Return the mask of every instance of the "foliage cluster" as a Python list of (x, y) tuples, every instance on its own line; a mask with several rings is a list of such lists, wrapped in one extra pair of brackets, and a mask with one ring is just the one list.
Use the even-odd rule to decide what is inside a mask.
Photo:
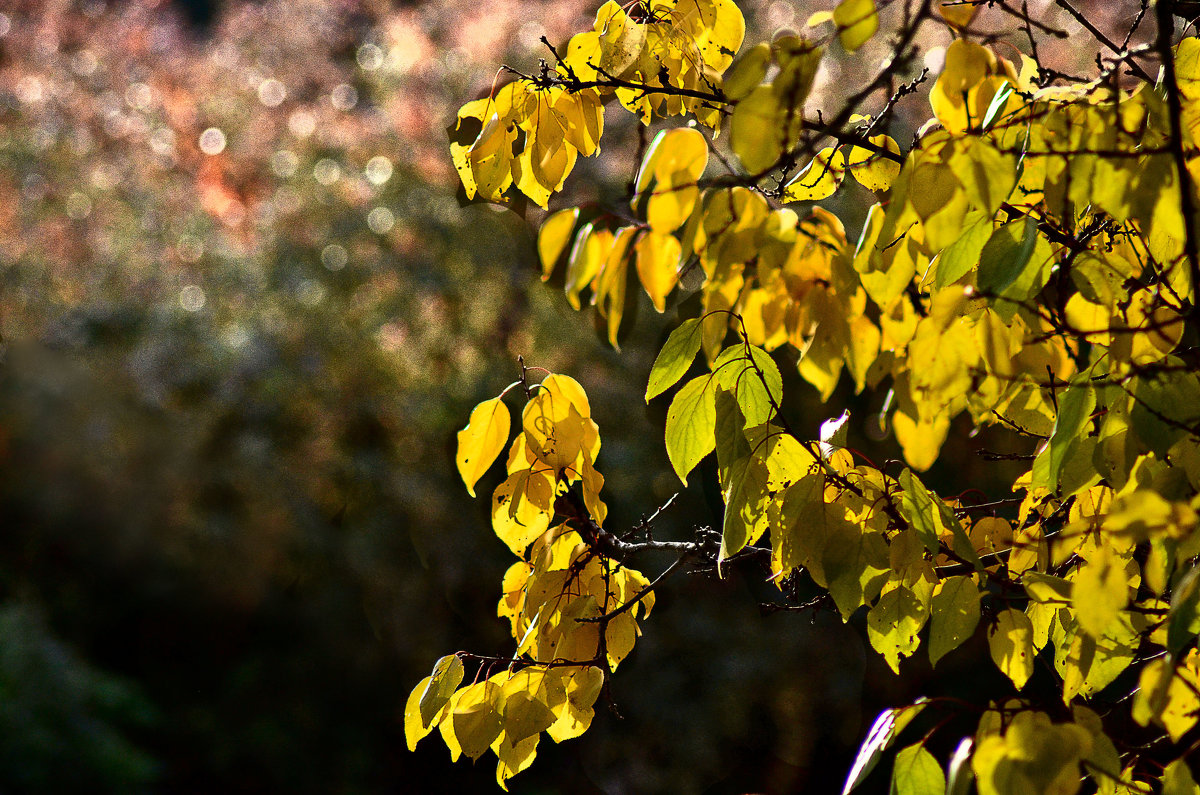
[[(545, 208), (581, 157), (598, 154), (606, 105), (619, 106), (647, 125), (681, 117), (640, 152), (626, 207), (560, 209), (544, 220), (537, 243), (545, 280), (560, 278), (571, 305), (592, 304), (606, 340), (617, 347), (640, 289), (662, 313), (674, 296), (694, 292), (650, 371), (646, 402), (672, 391), (663, 440), (680, 482), (714, 452), (724, 512), (719, 532), (697, 527), (691, 541), (656, 541), (653, 517), (620, 534), (608, 528), (596, 459), (601, 443), (584, 390), (560, 373), (534, 383), (528, 369), (504, 394), (477, 407), (458, 439), (458, 470), (470, 491), (513, 436), (506, 394), (527, 399), (490, 507), (494, 531), (518, 558), (504, 578), (499, 614), (511, 623), (512, 655), (450, 654), (413, 690), (404, 714), (410, 747), (436, 727), (454, 758), (495, 752), (499, 785), (532, 763), (542, 731), (558, 742), (581, 733), (667, 577), (684, 567), (759, 570), (792, 609), (831, 607), (846, 620), (863, 610), (869, 643), (895, 673), (920, 652), (934, 665), (976, 637), (1008, 687), (975, 703), (935, 696), (886, 710), (868, 733), (844, 789), (855, 789), (908, 726), (924, 725), (894, 757), (890, 784), (895, 793), (1187, 793), (1200, 792), (1188, 765), (1200, 719), (1200, 378), (1197, 363), (1200, 275), (1200, 38), (1175, 36), (1171, 4), (1133, 6), (1120, 44), (1059, 0), (1101, 47), (1093, 74), (1078, 78), (1041, 63), (1038, 39), (1062, 33), (1013, 4), (998, 3), (1025, 35), (1028, 52), (1006, 57), (976, 20), (976, 3), (850, 0), (810, 18), (806, 35), (786, 32), (742, 52), (744, 18), (732, 0), (654, 0), (601, 7), (592, 30), (577, 34), (547, 63), (461, 108), (450, 151), (467, 195), (504, 203), (519, 192)], [(844, 373), (856, 389), (886, 392), (881, 419), (894, 434), (903, 460), (877, 464), (847, 445), (846, 414), (828, 419), (817, 439), (797, 433), (783, 406), (783, 361), (828, 400)], [(957, 433), (990, 426), (1010, 432), (1024, 471), (1005, 494), (941, 496), (921, 480)], [(805, 104), (831, 50), (853, 53), (886, 27), (892, 55), (834, 110)], [(828, 199), (848, 183), (847, 174), (876, 197), (855, 243), (833, 212), (782, 205)], [(917, 35), (938, 25), (953, 36), (936, 80), (915, 67)], [(896, 107), (926, 100), (933, 115), (904, 146), (890, 128)], [(631, 566), (650, 551), (674, 551), (676, 561), (651, 578)], [(973, 727), (951, 738), (947, 715), (974, 713)]]

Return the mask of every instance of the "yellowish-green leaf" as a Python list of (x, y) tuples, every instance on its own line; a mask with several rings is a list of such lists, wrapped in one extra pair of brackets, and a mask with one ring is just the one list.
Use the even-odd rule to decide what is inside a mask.
[(478, 404), (471, 412), (468, 426), (458, 432), (456, 460), (457, 467), (470, 495), (475, 497), (474, 486), (499, 455), (507, 441), (511, 426), (511, 413), (499, 397)]
[(1200, 567), (1193, 567), (1185, 573), (1172, 590), (1167, 637), (1167, 648), (1173, 654), (1179, 654), (1190, 640), (1200, 633)]
[(1200, 795), (1200, 787), (1193, 778), (1186, 759), (1181, 758), (1169, 763), (1164, 770), (1161, 778), (1162, 786), (1162, 795)]
[(833, 21), (837, 25), (839, 39), (846, 52), (853, 52), (863, 45), (877, 32), (879, 23), (875, 0), (842, 0), (833, 11)]
[(709, 374), (692, 379), (676, 394), (668, 410), (666, 421), (665, 440), (668, 456), (676, 473), (685, 486), (687, 483), (687, 476), (703, 457), (713, 450), (715, 443), (715, 400), (713, 379)]
[(457, 697), (451, 718), (453, 731), (464, 755), (472, 759), (477, 759), (492, 745), (503, 729), (500, 711), (500, 705), (496, 703), (501, 689), (492, 681), (486, 680), (466, 687)]
[(972, 203), (990, 217), (995, 215), (1012, 192), (1016, 182), (1016, 162), (1014, 156), (1002, 152), (982, 138), (968, 136), (962, 139), (963, 143), (948, 160), (948, 164), (954, 171)]
[(700, 348), (701, 338), (701, 322), (699, 318), (691, 318), (686, 320), (673, 330), (657, 356), (651, 370), (645, 397), (646, 403), (673, 386), (688, 370)]
[(1072, 594), (1072, 603), (1079, 626), (1094, 638), (1099, 639), (1108, 631), (1128, 602), (1128, 586), (1125, 570), (1125, 562), (1111, 553), (1106, 547), (1099, 547), (1090, 554), (1086, 564), (1079, 571), (1075, 579)]
[(1032, 640), (1033, 628), (1029, 618), (1023, 613), (1010, 608), (997, 614), (995, 622), (988, 630), (988, 639), (992, 658), (997, 666), (1013, 683), (1018, 690), (1023, 688), (1033, 672), (1035, 653)]
[[(761, 85), (754, 89), (735, 106), (730, 122), (730, 145), (747, 172), (753, 175), (764, 172), (776, 164), (787, 147), (792, 144), (790, 137), (785, 138), (788, 132), (780, 123), (787, 111), (780, 98), (770, 85)], [(793, 110), (798, 118), (801, 114), (799, 107)]]
[(891, 795), (943, 795), (946, 791), (946, 778), (938, 762), (920, 743), (904, 748), (897, 752), (893, 768), (891, 788)]
[(457, 655), (447, 655), (438, 660), (434, 667), (427, 684), (419, 700), (419, 711), (423, 727), (430, 727), (435, 716), (444, 708), (463, 679), (464, 667)]
[(934, 283), (936, 288), (940, 289), (956, 282), (978, 264), (981, 253), (993, 231), (991, 218), (981, 217), (964, 229), (959, 237), (940, 253), (937, 262), (936, 277)]
[(971, 637), (980, 619), (980, 600), (979, 587), (971, 576), (960, 575), (943, 579), (935, 588), (930, 609), (931, 617), (931, 626), (929, 642), (929, 653), (931, 665), (936, 665), (941, 658)]
[(746, 51), (732, 67), (725, 76), (723, 87), (726, 97), (732, 101), (741, 100), (762, 82), (771, 64), (771, 47), (765, 42), (761, 42)]
[(1011, 222), (995, 230), (981, 251), (977, 282), (979, 289), (988, 294), (999, 295), (1020, 278), (1027, 267), (1037, 266), (1032, 257), (1038, 237), (1036, 220), (1028, 218)]
[(919, 647), (919, 633), (928, 617), (927, 606), (916, 593), (904, 586), (898, 586), (883, 593), (876, 604), (868, 611), (867, 620), (868, 638), (873, 648), (881, 654), (895, 673), (899, 674), (900, 659), (913, 655)]
[(745, 417), (745, 427), (753, 427), (767, 422), (773, 415), (782, 398), (782, 377), (778, 368), (769, 354), (757, 346), (745, 344), (738, 344), (729, 347), (719, 355), (713, 364), (714, 377), (718, 385), (735, 395)]

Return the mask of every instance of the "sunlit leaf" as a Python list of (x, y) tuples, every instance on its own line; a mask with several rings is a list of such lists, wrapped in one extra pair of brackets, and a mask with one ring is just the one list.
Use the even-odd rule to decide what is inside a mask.
[(457, 467), (470, 495), (474, 497), (474, 486), (499, 455), (507, 441), (511, 426), (511, 413), (499, 397), (479, 403), (472, 411), (467, 427), (458, 432), (456, 460)]

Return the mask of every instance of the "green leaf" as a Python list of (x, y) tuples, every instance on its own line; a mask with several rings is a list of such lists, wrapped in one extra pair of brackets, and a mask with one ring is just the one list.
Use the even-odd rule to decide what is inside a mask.
[(946, 779), (938, 762), (920, 743), (901, 749), (896, 755), (893, 770), (891, 786), (891, 795), (943, 795), (946, 789)]
[(934, 283), (936, 288), (940, 289), (955, 282), (972, 269), (979, 261), (982, 252), (993, 230), (992, 219), (985, 217), (980, 218), (967, 227), (959, 237), (940, 253)]
[(687, 485), (687, 476), (701, 459), (714, 449), (716, 417), (713, 379), (711, 375), (702, 375), (688, 382), (675, 396), (669, 408), (666, 420), (665, 439), (666, 449), (674, 470), (683, 484)]
[[(1082, 432), (1096, 405), (1095, 390), (1085, 384), (1069, 387), (1058, 396), (1058, 412), (1050, 440), (1038, 457), (1045, 460), (1042, 467), (1036, 461), (1034, 466), (1035, 480), (1031, 486), (1043, 486), (1057, 493), (1068, 455), (1077, 449)], [(1038, 475), (1045, 479), (1041, 482), (1037, 482)]]
[(1184, 574), (1172, 591), (1167, 636), (1167, 648), (1173, 655), (1177, 655), (1191, 639), (1200, 633), (1200, 567), (1194, 567)]
[(980, 598), (979, 587), (970, 576), (961, 575), (947, 578), (938, 584), (933, 594), (931, 606), (931, 626), (929, 642), (929, 654), (931, 665), (935, 666), (941, 658), (971, 637), (980, 619)]
[[(1167, 372), (1153, 376), (1135, 379), (1132, 392), (1135, 399), (1129, 414), (1131, 428), (1141, 442), (1152, 451), (1161, 456), (1200, 421), (1200, 380), (1194, 372)], [(1170, 355), (1161, 361), (1164, 368), (1185, 367), (1183, 360)]]
[(768, 486), (769, 471), (764, 458), (766, 448), (758, 455), (754, 454), (746, 437), (744, 417), (734, 396), (727, 390), (718, 388), (715, 396), (716, 410), (716, 448), (723, 500), (726, 506), (723, 520), (721, 545), (718, 560), (723, 561), (740, 551), (765, 529), (766, 501), (769, 497)]
[(948, 506), (939, 498), (930, 492), (913, 472), (907, 467), (901, 474), (898, 480), (903, 491), (899, 508), (902, 516), (917, 532), (927, 549), (934, 555), (939, 551), (939, 531), (947, 528), (952, 532), (952, 549), (961, 558), (979, 569), (980, 563), (976, 552), (960, 523)]
[(886, 581), (890, 567), (887, 543), (881, 534), (867, 530), (856, 524), (843, 518), (830, 522), (827, 529), (828, 535), (821, 562), (828, 585), (828, 589), (844, 619), (848, 620), (853, 612), (874, 598)]
[(674, 385), (688, 370), (700, 348), (701, 342), (701, 322), (699, 318), (692, 318), (686, 320), (672, 332), (658, 354), (652, 367), (645, 397), (647, 403)]
[(734, 394), (745, 417), (746, 428), (766, 423), (774, 415), (774, 406), (780, 403), (782, 396), (782, 379), (779, 369), (767, 352), (753, 345), (737, 344), (728, 348), (719, 355), (713, 364), (714, 376), (719, 386)]
[(1000, 295), (1019, 278), (1030, 263), (1038, 237), (1036, 221), (1030, 217), (1005, 224), (993, 232), (982, 250), (977, 278), (977, 286), (982, 292), (994, 295)]
[(464, 667), (460, 659), (455, 655), (447, 655), (438, 660), (433, 669), (428, 682), (419, 700), (419, 708), (422, 725), (428, 727), (438, 713), (448, 702), (462, 680), (464, 675)]
[(864, 781), (877, 764), (882, 754), (889, 748), (896, 738), (924, 708), (928, 702), (923, 698), (906, 707), (887, 709), (880, 713), (872, 725), (857, 754), (842, 791), (842, 795), (846, 795)]

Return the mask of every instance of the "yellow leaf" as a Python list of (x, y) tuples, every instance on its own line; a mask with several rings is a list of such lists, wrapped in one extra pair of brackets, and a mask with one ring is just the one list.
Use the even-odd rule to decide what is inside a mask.
[(964, 4), (960, 2), (937, 2), (936, 9), (942, 18), (953, 27), (961, 29), (969, 25), (978, 10), (979, 6), (972, 3)]
[(479, 136), (466, 152), (466, 159), (469, 164), (476, 191), (479, 196), (490, 201), (500, 201), (503, 193), (513, 181), (512, 167), (514, 162), (511, 155), (512, 145), (516, 138), (516, 128), (509, 129), (494, 113), (485, 124)]
[(589, 666), (574, 671), (566, 681), (567, 698), (555, 709), (558, 719), (547, 730), (547, 734), (557, 743), (583, 734), (590, 725), (593, 715), (593, 706), (603, 683), (602, 670), (594, 666)]
[(1010, 608), (997, 614), (995, 622), (989, 629), (988, 634), (989, 646), (992, 658), (997, 666), (1013, 683), (1018, 690), (1022, 689), (1034, 671), (1033, 627), (1029, 618), (1023, 613)]
[(640, 237), (635, 247), (637, 271), (642, 284), (653, 303), (656, 310), (661, 313), (665, 311), (666, 298), (678, 281), (677, 265), (680, 257), (681, 247), (677, 239), (669, 234), (664, 234), (651, 230)]
[(536, 749), (540, 735), (535, 734), (513, 744), (505, 732), (502, 740), (495, 749), (498, 757), (497, 772), (497, 785), (507, 792), (507, 780), (530, 766), (536, 755)]
[(1163, 726), (1174, 742), (1178, 742), (1197, 722), (1200, 711), (1200, 676), (1197, 671), (1198, 652), (1194, 648), (1177, 668), (1170, 659), (1159, 659), (1148, 662), (1142, 669), (1131, 715), (1143, 727), (1152, 721)]
[(935, 115), (949, 132), (960, 132), (981, 124), (995, 89), (980, 91), (995, 62), (995, 57), (987, 48), (964, 39), (956, 39), (946, 50), (945, 67), (930, 93), (930, 102)]
[(635, 643), (638, 633), (637, 625), (631, 611), (625, 611), (610, 621), (605, 634), (607, 657), (611, 670), (615, 671), (620, 662), (625, 659), (631, 651)]
[(611, 230), (595, 228), (590, 222), (582, 228), (576, 237), (569, 256), (564, 288), (568, 303), (576, 310), (580, 309), (580, 295), (582, 291), (591, 287), (613, 247), (615, 238)]
[(637, 61), (647, 40), (646, 26), (631, 19), (616, 1), (609, 0), (597, 12), (594, 29), (599, 36), (598, 40), (601, 53), (598, 63), (599, 67), (613, 77), (621, 77), (629, 67)]
[(732, 101), (741, 100), (763, 81), (771, 62), (771, 48), (766, 42), (760, 42), (744, 53), (725, 76), (723, 88), (726, 96)]
[(411, 692), (406, 702), (404, 710), (404, 724), (407, 747), (410, 751), (414, 751), (418, 742), (429, 734), (432, 730), (448, 712), (447, 705), (443, 707), (440, 715), (435, 716), (435, 720), (425, 724), (422, 718), (419, 703), (432, 677), (425, 676)]
[(595, 66), (603, 57), (599, 34), (594, 31), (586, 31), (573, 36), (568, 43), (567, 51), (558, 69), (574, 76), (584, 82), (597, 80), (600, 76)]
[(634, 226), (620, 228), (597, 278), (593, 300), (600, 315), (606, 320), (609, 342), (615, 349), (620, 350), (618, 335), (625, 308), (629, 254), (638, 230)]
[(1128, 586), (1125, 570), (1125, 562), (1115, 556), (1103, 546), (1090, 553), (1086, 564), (1078, 571), (1072, 591), (1072, 602), (1077, 620), (1084, 631), (1096, 639), (1101, 638), (1115, 621), (1128, 602)]
[(549, 280), (558, 262), (566, 250), (579, 215), (579, 208), (571, 208), (553, 213), (543, 223), (539, 231), (537, 244), (542, 270), (542, 281)]
[(767, 171), (779, 162), (784, 151), (791, 146), (799, 131), (800, 107), (791, 108), (791, 114), (796, 121), (791, 124), (785, 124), (789, 109), (770, 85), (759, 85), (735, 105), (730, 124), (730, 146), (748, 173), (754, 175)]
[(879, 25), (878, 14), (874, 0), (842, 0), (833, 11), (833, 21), (837, 25), (839, 39), (846, 52), (853, 52), (875, 35)]
[(521, 556), (529, 545), (548, 529), (552, 513), (554, 494), (553, 472), (523, 470), (514, 473), (498, 486), (493, 495), (492, 512), (492, 522), (495, 533), (516, 555)]
[(591, 156), (599, 152), (599, 141), (603, 132), (603, 109), (599, 95), (595, 90), (586, 90), (573, 93), (562, 92), (554, 102), (553, 107), (566, 124), (566, 128), (563, 133), (565, 141), (585, 156)]
[[(901, 164), (865, 147), (853, 146), (848, 159), (848, 165), (852, 174), (863, 186), (872, 191), (881, 192), (889, 190), (900, 171)], [(870, 136), (869, 141), (881, 149), (899, 155), (901, 149), (891, 136), (883, 135)]]
[(787, 202), (798, 201), (818, 201), (833, 195), (841, 183), (846, 169), (846, 162), (841, 150), (833, 147), (826, 147), (818, 152), (811, 162), (785, 187), (783, 200)]
[(507, 440), (511, 426), (510, 412), (500, 398), (493, 398), (479, 404), (472, 410), (468, 426), (458, 432), (456, 460), (457, 467), (470, 495), (475, 497), (474, 486), (499, 455)]

